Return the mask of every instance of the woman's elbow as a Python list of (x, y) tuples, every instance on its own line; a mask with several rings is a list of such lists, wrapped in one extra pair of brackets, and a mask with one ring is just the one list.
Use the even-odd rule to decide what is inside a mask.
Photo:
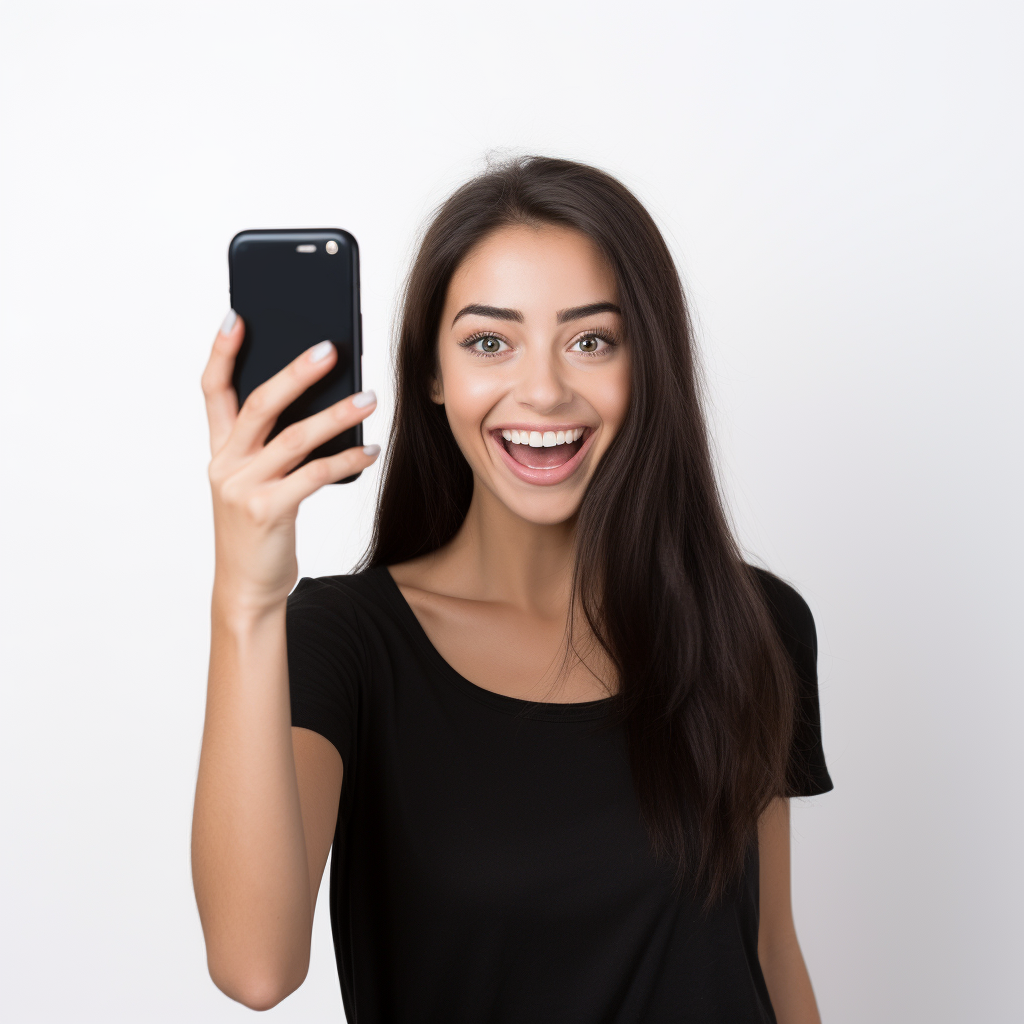
[(253, 1010), (261, 1011), (273, 1008), (300, 987), (308, 973), (308, 958), (302, 963), (288, 967), (255, 963), (235, 965), (220, 964), (211, 957), (208, 962), (210, 976), (217, 988), (230, 998)]

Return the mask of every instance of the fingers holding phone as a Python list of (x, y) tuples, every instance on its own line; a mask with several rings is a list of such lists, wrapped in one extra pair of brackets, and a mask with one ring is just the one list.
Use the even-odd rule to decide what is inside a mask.
[(231, 380), (234, 358), (244, 328), (240, 319), (218, 335), (203, 380), (210, 424), (212, 457), (209, 470), (214, 506), (218, 589), (230, 593), (230, 601), (249, 608), (270, 607), (286, 598), (297, 577), (293, 528), (301, 501), (328, 483), (356, 475), (373, 463), (381, 450), (375, 445), (357, 446), (309, 461), (295, 470), (318, 447), (358, 425), (377, 408), (373, 391), (348, 396), (319, 412), (289, 425), (263, 444), (283, 411), (330, 371), (337, 357), (334, 345), (327, 341), (316, 344), (251, 392), (239, 411)]
[(325, 484), (352, 482), (378, 456), (378, 446), (363, 446), (361, 422), (376, 407), (373, 392), (362, 392), (358, 244), (353, 236), (340, 228), (242, 231), (231, 240), (228, 257), (232, 311), (221, 326), (203, 377), (211, 444), (210, 480), (213, 491), (217, 556), (216, 587), (246, 603), (265, 608), (284, 601), (297, 576), (294, 539), (295, 520), (300, 502)]
[[(203, 380), (210, 426), (213, 459), (212, 476), (223, 477), (244, 469), (250, 482), (264, 483), (281, 478), (328, 441), (351, 430), (375, 410), (376, 398), (374, 391), (362, 391), (285, 427), (268, 442), (268, 437), (284, 411), (309, 389), (331, 371), (337, 359), (336, 347), (329, 339), (317, 343), (251, 392), (239, 411), (232, 381), (233, 353), (238, 351), (245, 324), (236, 316), (228, 330), (219, 332)], [(320, 479), (325, 483), (336, 482), (333, 467), (351, 465), (359, 472), (367, 455), (372, 463), (379, 448), (359, 445), (342, 450), (345, 460), (329, 457), (316, 460), (322, 464), (307, 477)]]
[[(337, 360), (335, 345), (329, 340), (323, 340), (312, 346), (250, 392), (238, 413), (232, 430), (225, 444), (237, 458), (256, 455), (267, 442), (283, 412), (294, 404), (297, 399), (332, 370)], [(291, 427), (298, 427), (305, 420), (297, 419), (275, 435), (280, 437), (282, 432), (295, 434)]]
[[(304, 482), (287, 491), (297, 493), (308, 484), (317, 487), (339, 480), (339, 471), (349, 467), (349, 473), (341, 472), (342, 478), (359, 472), (374, 460), (380, 449), (376, 446), (354, 446), (337, 453), (308, 462), (293, 473), (312, 451), (322, 448), (329, 440), (361, 423), (376, 408), (376, 394), (372, 391), (363, 391), (349, 397), (315, 414), (288, 426), (265, 445), (256, 448), (256, 453), (245, 472), (255, 481), (282, 479), (286, 474)], [(279, 409), (280, 399), (270, 407), (270, 412), (252, 413), (252, 423), (246, 420), (246, 407), (256, 395), (255, 391), (239, 415), (239, 428), (243, 427), (248, 443), (260, 445), (274, 418), (274, 410)], [(308, 355), (309, 359), (329, 359), (313, 348)]]

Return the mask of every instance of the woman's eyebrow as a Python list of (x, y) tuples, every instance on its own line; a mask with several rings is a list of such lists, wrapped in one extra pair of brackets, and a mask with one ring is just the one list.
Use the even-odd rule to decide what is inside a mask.
[[(505, 321), (524, 323), (524, 314), (516, 309), (477, 304), (471, 304), (462, 308), (453, 318), (452, 326), (464, 315), (477, 315)], [(621, 314), (620, 308), (613, 303), (605, 301), (569, 308), (556, 313), (556, 322), (560, 324), (605, 312)]]
[(557, 313), (557, 323), (562, 324), (572, 320), (580, 319), (600, 313), (607, 312), (621, 314), (619, 307), (610, 302), (598, 302), (582, 306), (569, 308)]
[(524, 319), (522, 312), (514, 309), (475, 304), (470, 304), (461, 309), (452, 320), (452, 326), (464, 315), (478, 315), (500, 320), (522, 323)]

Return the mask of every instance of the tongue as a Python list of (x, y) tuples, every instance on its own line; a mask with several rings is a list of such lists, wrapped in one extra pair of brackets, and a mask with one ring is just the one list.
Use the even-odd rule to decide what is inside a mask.
[(507, 443), (505, 447), (514, 460), (527, 467), (535, 469), (546, 469), (553, 468), (563, 465), (572, 458), (579, 446), (579, 442), (548, 447), (533, 447), (526, 445)]

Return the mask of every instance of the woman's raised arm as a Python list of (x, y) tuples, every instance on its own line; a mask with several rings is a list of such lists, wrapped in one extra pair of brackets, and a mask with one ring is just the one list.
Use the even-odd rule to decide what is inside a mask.
[(378, 456), (378, 447), (353, 448), (294, 469), (312, 449), (364, 419), (375, 408), (372, 392), (360, 393), (286, 428), (268, 444), (263, 444), (282, 410), (333, 366), (337, 355), (330, 342), (319, 343), (250, 394), (240, 411), (230, 379), (244, 333), (244, 324), (230, 313), (217, 337), (202, 380), (210, 429), (216, 564), (211, 614), (211, 649), (206, 710), (192, 829), (193, 884), (205, 938), (210, 976), (224, 993), (252, 1008), (267, 1009), (299, 987), (307, 971), (315, 896), (333, 836), (342, 776), (341, 758), (327, 739), (291, 726), (285, 619), (287, 596), (296, 582), (295, 521), (300, 502), (323, 485), (364, 470)]

